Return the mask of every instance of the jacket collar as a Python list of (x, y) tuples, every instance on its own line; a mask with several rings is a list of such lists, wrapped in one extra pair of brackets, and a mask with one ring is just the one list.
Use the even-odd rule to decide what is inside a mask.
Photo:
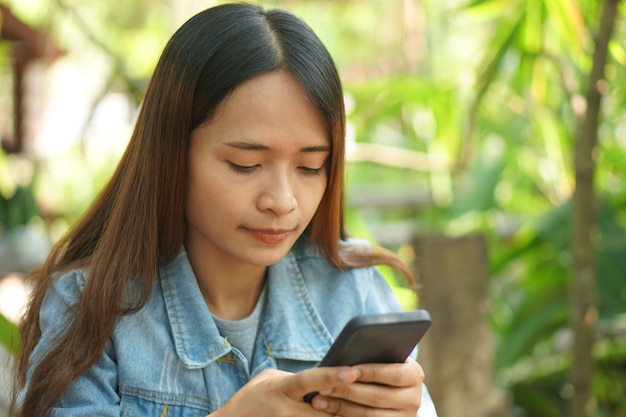
[(333, 338), (317, 311), (313, 303), (297, 260), (296, 254), (292, 250), (283, 259), (269, 268), (268, 281), (268, 297), (262, 330), (259, 334), (265, 337), (267, 353), (274, 358), (311, 361), (320, 361), (331, 344)]
[(159, 278), (176, 352), (183, 364), (188, 368), (202, 368), (212, 361), (228, 353), (231, 349), (227, 342), (220, 334), (203, 297), (184, 248), (182, 248), (174, 260), (159, 271)]
[[(258, 337), (263, 337), (268, 355), (275, 358), (314, 361), (320, 361), (328, 349), (333, 339), (316, 310), (311, 299), (294, 253), (290, 251), (281, 261), (269, 267), (268, 274), (267, 301)], [(230, 352), (231, 347), (220, 334), (202, 295), (184, 248), (182, 248), (174, 260), (159, 271), (159, 279), (177, 354), (186, 368), (202, 368)]]

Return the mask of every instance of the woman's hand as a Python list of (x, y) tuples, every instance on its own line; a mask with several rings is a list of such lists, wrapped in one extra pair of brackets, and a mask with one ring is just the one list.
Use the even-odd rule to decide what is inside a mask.
[(354, 384), (342, 384), (323, 390), (313, 399), (312, 404), (315, 409), (334, 415), (345, 417), (374, 416), (395, 417), (416, 417), (421, 401), (424, 373), (420, 365), (412, 359), (408, 359), (404, 364), (376, 364), (358, 365), (353, 367), (360, 375)]
[[(295, 374), (276, 370), (265, 370), (247, 383), (221, 408), (211, 415), (211, 417), (228, 417), (232, 416), (241, 417), (249, 416), (260, 417), (320, 417), (334, 415), (334, 411), (326, 411), (314, 408), (308, 403), (304, 402), (304, 396), (311, 392), (336, 389), (343, 392), (346, 386), (354, 382), (362, 376), (359, 370), (355, 367), (327, 367), (310, 369)], [(371, 372), (368, 367), (365, 372)], [(366, 378), (371, 378), (375, 375), (371, 375)]]

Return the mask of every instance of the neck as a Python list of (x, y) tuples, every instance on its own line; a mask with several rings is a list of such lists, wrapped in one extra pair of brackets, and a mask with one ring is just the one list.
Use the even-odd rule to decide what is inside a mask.
[(188, 252), (189, 260), (204, 298), (211, 313), (220, 318), (228, 320), (236, 320), (244, 318), (250, 315), (255, 307), (263, 287), (267, 267), (247, 264), (237, 264), (225, 261), (221, 258), (217, 259), (189, 248)]

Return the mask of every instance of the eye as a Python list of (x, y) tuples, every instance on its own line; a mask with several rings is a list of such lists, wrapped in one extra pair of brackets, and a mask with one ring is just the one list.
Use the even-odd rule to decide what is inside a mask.
[(320, 175), (321, 173), (324, 168), (324, 166), (317, 168), (303, 167), (305, 166), (298, 168), (304, 173), (308, 175)]
[(242, 174), (248, 174), (253, 172), (259, 165), (257, 164), (249, 166), (243, 165), (239, 165), (232, 162), (228, 161), (228, 164), (231, 169), (237, 173)]

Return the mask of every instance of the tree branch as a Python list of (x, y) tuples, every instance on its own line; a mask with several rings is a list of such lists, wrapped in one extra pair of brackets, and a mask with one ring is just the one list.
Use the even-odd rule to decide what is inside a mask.
[(591, 382), (593, 371), (593, 360), (592, 353), (596, 323), (598, 314), (595, 297), (595, 283), (596, 283), (593, 239), (596, 221), (596, 200), (594, 190), (594, 152), (597, 142), (602, 91), (600, 87), (603, 81), (608, 52), (608, 48), (617, 12), (618, 0), (604, 0), (601, 18), (595, 41), (592, 70), (589, 75), (586, 96), (586, 109), (582, 122), (578, 127), (575, 145), (575, 168), (576, 186), (573, 197), (572, 246), (573, 266), (571, 288), (572, 305), (571, 324), (574, 338), (572, 350), (570, 381), (574, 389), (571, 405), (571, 417), (591, 417), (596, 415), (596, 403), (592, 393)]

